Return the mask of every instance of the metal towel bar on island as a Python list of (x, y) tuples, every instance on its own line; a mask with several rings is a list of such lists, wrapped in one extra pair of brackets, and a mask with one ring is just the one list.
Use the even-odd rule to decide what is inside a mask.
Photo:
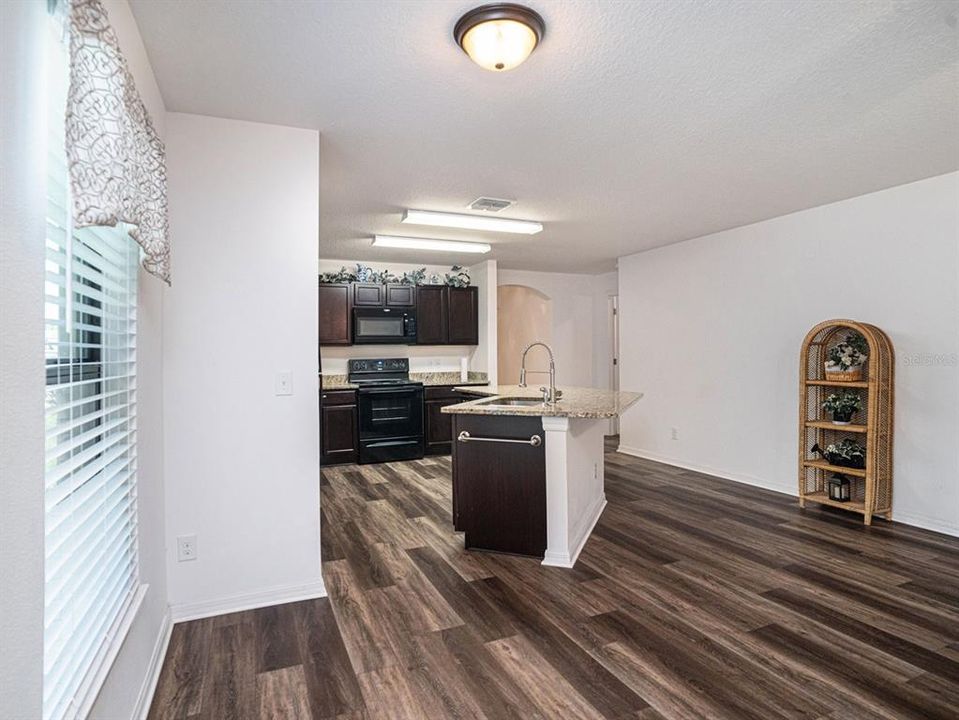
[(540, 435), (533, 435), (527, 440), (507, 438), (477, 437), (472, 437), (468, 431), (461, 431), (456, 439), (460, 442), (495, 442), (508, 443), (525, 444), (537, 447), (541, 445), (542, 439)]

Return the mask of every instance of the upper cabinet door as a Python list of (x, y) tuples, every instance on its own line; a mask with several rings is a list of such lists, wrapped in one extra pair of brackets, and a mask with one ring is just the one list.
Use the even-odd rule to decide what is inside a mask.
[(350, 309), (350, 295), (351, 289), (348, 284), (330, 284), (320, 283), (318, 293), (319, 321), (319, 345), (350, 345), (352, 340)]
[(449, 287), (449, 319), (448, 340), (449, 344), (466, 345), (478, 345), (478, 287), (459, 288)]
[(415, 286), (407, 284), (395, 283), (388, 283), (385, 287), (385, 305), (388, 307), (413, 307), (415, 304)]
[(385, 285), (377, 283), (366, 283), (352, 282), (353, 292), (353, 305), (356, 307), (383, 307), (386, 298)]
[(448, 344), (449, 287), (445, 286), (424, 285), (418, 287), (416, 293), (417, 323), (417, 344), (427, 344), (431, 345)]

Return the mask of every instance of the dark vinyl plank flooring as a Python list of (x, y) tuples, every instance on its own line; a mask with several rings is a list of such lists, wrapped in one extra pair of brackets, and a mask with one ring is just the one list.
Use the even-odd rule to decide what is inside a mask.
[(959, 718), (959, 539), (879, 520), (869, 529), (854, 515), (814, 506), (801, 511), (793, 498), (617, 453), (607, 444), (607, 508), (574, 570), (547, 568), (528, 558), (465, 552), (450, 522), (450, 459), (445, 457), (375, 466), (342, 466), (322, 470), (322, 566), (329, 597), (175, 625), (149, 720), (299, 719), (303, 720), (607, 718), (631, 720), (881, 718), (891, 719)]

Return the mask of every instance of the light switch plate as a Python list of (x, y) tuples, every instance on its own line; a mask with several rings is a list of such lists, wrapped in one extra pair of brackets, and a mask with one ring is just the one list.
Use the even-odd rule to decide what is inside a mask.
[(275, 396), (287, 396), (292, 395), (292, 373), (289, 371), (281, 371), (277, 373), (275, 380)]

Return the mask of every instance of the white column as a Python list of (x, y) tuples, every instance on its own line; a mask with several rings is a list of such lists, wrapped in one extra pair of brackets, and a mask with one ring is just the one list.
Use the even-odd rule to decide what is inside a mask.
[(547, 529), (547, 547), (542, 564), (564, 567), (572, 567), (569, 544), (568, 479), (567, 466), (567, 443), (570, 421), (564, 417), (543, 417), (542, 421), (545, 434)]
[(542, 564), (563, 567), (572, 567), (606, 505), (604, 489), (603, 458), (605, 421), (556, 417), (543, 417), (543, 426), (546, 437), (546, 471), (547, 547)]

